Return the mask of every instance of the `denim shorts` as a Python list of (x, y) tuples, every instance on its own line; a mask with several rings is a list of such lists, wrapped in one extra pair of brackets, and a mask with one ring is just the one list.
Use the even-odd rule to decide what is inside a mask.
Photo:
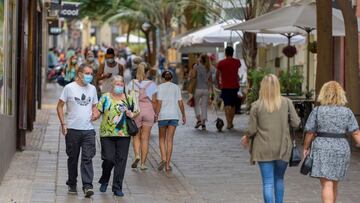
[(174, 126), (178, 126), (178, 124), (179, 120), (160, 120), (159, 122), (158, 120), (158, 125), (159, 127)]

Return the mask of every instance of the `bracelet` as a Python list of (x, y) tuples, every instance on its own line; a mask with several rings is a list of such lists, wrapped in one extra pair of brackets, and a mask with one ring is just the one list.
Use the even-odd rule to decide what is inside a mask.
[(61, 125), (67, 125), (65, 123), (61, 123)]

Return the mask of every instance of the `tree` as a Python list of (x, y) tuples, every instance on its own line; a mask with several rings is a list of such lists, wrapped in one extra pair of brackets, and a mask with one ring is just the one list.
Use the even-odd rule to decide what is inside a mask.
[(360, 107), (359, 103), (360, 99), (359, 66), (359, 60), (358, 56), (359, 52), (358, 41), (358, 29), (357, 18), (353, 9), (352, 10), (351, 1), (336, 0), (336, 2), (342, 12), (344, 18), (345, 28), (345, 60), (346, 58), (345, 65), (345, 86), (350, 107), (357, 116), (360, 112)]
[(316, 0), (317, 24), (317, 61), (316, 84), (316, 91), (317, 95), (318, 95), (323, 84), (333, 79), (333, 70), (332, 72), (333, 64), (333, 48), (332, 43), (333, 45), (332, 36), (332, 18), (328, 16), (332, 16), (332, 1)]

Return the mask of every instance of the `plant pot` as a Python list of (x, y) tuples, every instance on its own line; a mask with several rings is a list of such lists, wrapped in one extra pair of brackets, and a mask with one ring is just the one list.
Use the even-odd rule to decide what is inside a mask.
[(287, 45), (289, 46), (284, 47), (282, 51), (284, 55), (288, 57), (289, 58), (291, 58), (295, 56), (297, 52), (297, 50), (295, 46)]

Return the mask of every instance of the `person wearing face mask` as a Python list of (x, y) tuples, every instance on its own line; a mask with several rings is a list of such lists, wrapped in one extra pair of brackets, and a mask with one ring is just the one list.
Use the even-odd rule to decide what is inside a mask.
[(77, 62), (78, 63), (77, 57), (78, 56), (74, 55), (70, 57), (67, 64), (65, 66), (62, 75), (57, 78), (57, 81), (59, 85), (64, 87), (66, 85), (74, 81), (76, 76), (76, 71), (78, 68)]
[(98, 116), (102, 115), (102, 119), (100, 127), (101, 155), (103, 161), (102, 166), (102, 175), (99, 181), (100, 185), (100, 191), (104, 193), (106, 192), (112, 169), (114, 169), (113, 181), (112, 186), (112, 191), (115, 196), (124, 196), (122, 185), (124, 177), (130, 142), (130, 136), (127, 131), (126, 116), (133, 118), (135, 114), (130, 110), (130, 106), (134, 106), (133, 97), (125, 95), (124, 84), (124, 80), (122, 76), (114, 76), (111, 83), (112, 88), (110, 92), (105, 93), (101, 96), (98, 106), (97, 104)]
[(99, 69), (97, 73), (97, 80), (101, 90), (101, 93), (106, 93), (111, 91), (111, 77), (117, 75), (123, 76), (124, 69), (123, 66), (115, 61), (115, 53), (113, 48), (108, 48), (106, 52), (105, 58), (105, 62), (102, 64), (100, 64)]
[[(94, 54), (91, 50), (89, 50), (86, 55), (86, 64), (92, 67), (94, 72), (94, 75), (98, 75), (97, 74), (99, 67), (97, 60), (95, 59)], [(98, 85), (97, 80), (93, 80), (92, 84), (95, 86), (98, 94), (98, 98), (99, 97), (101, 96), (100, 89)]]
[[(67, 164), (68, 170), (68, 179), (66, 183), (68, 186), (68, 192), (71, 194), (77, 194), (77, 188), (78, 162), (80, 151), (81, 153), (81, 176), (85, 197), (90, 197), (94, 194), (92, 185), (94, 173), (93, 168), (92, 159), (95, 155), (96, 151), (95, 144), (95, 133), (93, 123), (98, 117), (96, 106), (98, 102), (98, 99), (95, 87), (91, 83), (93, 79), (93, 71), (91, 67), (83, 63), (77, 70), (76, 80), (65, 86), (59, 99), (57, 107), (57, 111), (61, 126), (62, 133), (65, 137), (66, 148), (66, 152), (68, 156)], [(64, 105), (66, 105), (66, 120), (64, 114)]]

